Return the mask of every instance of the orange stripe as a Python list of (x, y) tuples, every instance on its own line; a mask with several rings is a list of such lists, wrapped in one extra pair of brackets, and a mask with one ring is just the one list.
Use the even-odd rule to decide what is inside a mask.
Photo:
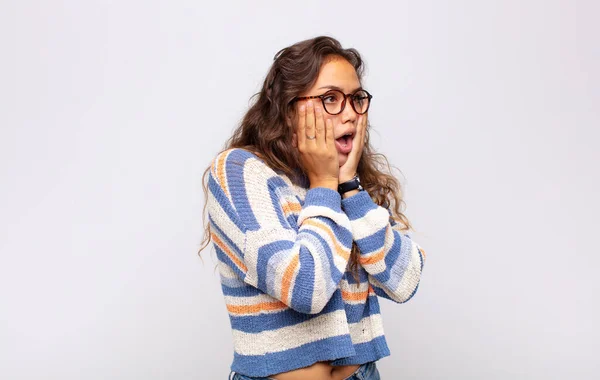
[(279, 301), (274, 302), (265, 302), (252, 305), (226, 305), (227, 309), (230, 313), (237, 314), (250, 314), (257, 313), (263, 311), (268, 311), (284, 309), (289, 307), (283, 303)]
[(225, 165), (226, 157), (227, 157), (229, 153), (225, 153), (227, 154), (223, 154), (219, 155), (217, 165), (217, 175), (220, 183), (227, 197), (229, 197), (229, 194), (227, 184), (225, 169)]
[(371, 283), (369, 283), (368, 288), (369, 293), (371, 294), (375, 294), (375, 291)]
[(284, 204), (283, 205), (282, 207), (284, 212), (286, 215), (296, 212), (294, 213), (299, 213), (301, 210), (301, 206), (299, 203), (295, 202), (288, 202)]
[(362, 301), (367, 299), (368, 297), (369, 291), (353, 292), (343, 291), (342, 289), (342, 297), (344, 300), (355, 301)]
[(247, 268), (243, 262), (238, 259), (236, 255), (234, 255), (226, 244), (213, 232), (211, 235), (212, 238), (214, 243), (219, 246), (219, 248), (223, 250), (226, 254), (243, 272), (247, 272)]
[(424, 260), (426, 259), (426, 254), (424, 250), (420, 247), (418, 248), (422, 255)]
[[(292, 260), (286, 269), (283, 276), (282, 281), (281, 300), (288, 300), (288, 295), (293, 275), (298, 265), (299, 261), (299, 254), (292, 259)], [(289, 305), (289, 300), (288, 303)]]
[(350, 255), (349, 249), (347, 249), (340, 245), (337, 239), (329, 227), (323, 223), (313, 220), (307, 219), (302, 223), (314, 226), (326, 232), (334, 244), (336, 253), (347, 261)]
[(367, 257), (362, 256), (362, 254), (359, 258), (359, 261), (361, 265), (371, 265), (376, 263), (384, 259), (385, 255), (384, 248), (380, 248), (382, 249), (378, 252)]
[[(361, 255), (359, 258), (359, 263), (362, 265), (372, 265), (377, 263), (385, 258), (385, 245), (379, 250), (381, 251), (372, 254), (367, 257), (365, 257)], [(387, 227), (386, 235), (385, 239), (387, 240), (389, 232), (393, 234), (394, 233), (390, 230), (390, 226)], [(385, 240), (384, 243), (385, 244)]]

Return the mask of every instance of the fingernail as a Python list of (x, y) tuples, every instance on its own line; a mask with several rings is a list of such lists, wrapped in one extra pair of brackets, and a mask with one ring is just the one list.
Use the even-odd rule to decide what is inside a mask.
[(300, 111), (303, 112), (305, 111), (305, 106), (303, 105), (300, 106)]
[(309, 107), (312, 107), (313, 103), (312, 104), (312, 100), (309, 100), (307, 103), (308, 108)]

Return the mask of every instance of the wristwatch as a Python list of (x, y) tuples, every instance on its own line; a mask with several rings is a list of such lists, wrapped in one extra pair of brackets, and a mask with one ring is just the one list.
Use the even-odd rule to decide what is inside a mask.
[(357, 174), (350, 180), (342, 183), (338, 185), (338, 191), (341, 195), (349, 191), (357, 189), (360, 191), (364, 190), (360, 183), (360, 180)]

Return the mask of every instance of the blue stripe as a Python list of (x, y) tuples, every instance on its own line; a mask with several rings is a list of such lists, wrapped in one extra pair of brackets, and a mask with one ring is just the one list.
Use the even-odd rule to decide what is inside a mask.
[(372, 285), (372, 286), (376, 294), (381, 297), (391, 300), (395, 302), (399, 302), (392, 298), (385, 292), (383, 288), (380, 287), (373, 284)]
[(250, 297), (265, 294), (262, 291), (250, 285), (241, 286), (229, 286), (234, 285), (233, 281), (229, 282), (226, 278), (224, 282), (223, 279), (221, 286), (223, 294), (227, 296), (242, 297)]
[[(343, 274), (334, 264), (333, 254), (331, 247), (328, 245), (326, 240), (318, 233), (312, 230), (305, 229), (302, 233), (309, 234), (313, 240), (317, 240), (321, 248), (316, 253), (321, 261), (322, 270), (324, 275), (330, 274), (326, 282), (326, 290), (327, 294), (331, 294), (333, 291), (333, 287), (335, 287), (341, 278)], [(310, 253), (306, 247), (304, 247), (308, 252), (308, 260), (312, 262), (315, 258)]]
[(298, 218), (298, 214), (291, 214), (287, 217), (286, 221), (288, 226), (295, 230), (298, 230), (297, 220)]
[(299, 271), (296, 280), (295, 285), (292, 289), (291, 300), (291, 304), (294, 305), (299, 304), (312, 305), (314, 293), (315, 268), (312, 256), (306, 248), (300, 247)]
[(229, 219), (242, 231), (244, 231), (243, 225), (239, 219), (235, 210), (230, 204), (230, 202), (223, 190), (218, 183), (212, 176), (211, 174), (208, 180), (208, 188), (211, 193), (214, 197)]
[[(364, 268), (360, 266), (359, 265), (358, 270), (359, 283), (364, 283), (368, 281), (368, 274)], [(345, 277), (344, 277), (348, 282), (350, 284), (355, 284), (357, 283), (355, 279), (354, 280), (354, 275), (352, 271), (349, 269), (345, 272)]]
[(364, 317), (371, 316), (376, 314), (380, 314), (380, 308), (378, 300), (376, 295), (369, 295), (365, 303), (355, 304), (345, 304), (345, 308), (347, 317), (347, 323), (356, 323), (363, 319)]
[(211, 229), (217, 233), (218, 237), (222, 240), (231, 248), (241, 261), (243, 261), (243, 253), (242, 251), (228, 236), (215, 222), (213, 218), (209, 215), (209, 221), (211, 225)]
[(394, 230), (394, 243), (387, 253), (384, 260), (386, 268), (383, 272), (373, 275), (378, 281), (385, 285), (390, 289), (396, 289), (403, 277), (411, 259), (411, 249), (412, 245), (409, 238)]
[(256, 261), (257, 260), (256, 268), (258, 280), (257, 286), (264, 291), (268, 293), (267, 279), (268, 271), (273, 271), (273, 268), (269, 268), (269, 259), (280, 251), (288, 251), (294, 246), (294, 242), (286, 240), (279, 240), (274, 242), (263, 245), (258, 249)]
[(376, 203), (374, 203), (367, 191), (360, 191), (359, 193), (347, 198), (341, 200), (341, 204), (350, 220), (353, 221), (362, 218), (370, 211), (379, 207)]
[(390, 355), (390, 351), (386, 341), (385, 336), (379, 336), (372, 340), (371, 341), (354, 345), (356, 353), (354, 356), (333, 361), (331, 364), (335, 366), (356, 364), (360, 364), (375, 361)]
[(280, 190), (284, 189), (288, 186), (286, 182), (280, 177), (272, 177), (267, 180), (268, 185), (271, 190), (269, 193), (271, 200), (273, 208), (276, 212), (280, 223), (282, 226), (287, 227), (288, 225), (285, 215), (282, 209)]
[(254, 377), (265, 377), (276, 373), (285, 372), (295, 369), (306, 367), (319, 361), (333, 360), (350, 356), (354, 356), (356, 352), (351, 340), (350, 334), (324, 339), (314, 342), (308, 343), (296, 348), (279, 352), (268, 352), (263, 355), (254, 355), (256, 356), (242, 355), (234, 351), (234, 359), (231, 369), (236, 372), (244, 374), (250, 374)]
[[(401, 281), (412, 259), (412, 240), (399, 232), (394, 230), (394, 243), (392, 247), (385, 257), (385, 263), (387, 268), (386, 272), (389, 273), (388, 279), (384, 281), (379, 281), (384, 283), (391, 289), (396, 289)], [(398, 250), (396, 244), (400, 246)], [(382, 279), (386, 277), (382, 275)]]
[[(232, 200), (240, 219), (243, 220), (247, 228), (251, 230), (255, 230), (259, 228), (259, 224), (254, 215), (247, 196), (245, 183), (244, 180), (244, 169), (245, 161), (251, 157), (251, 156), (244, 154), (240, 154), (240, 150), (235, 150), (228, 154), (225, 164), (227, 184)], [(268, 191), (268, 189), (263, 190)]]
[(376, 251), (380, 249), (385, 244), (385, 240), (386, 232), (388, 227), (387, 225), (370, 235), (360, 239), (355, 240), (356, 244), (359, 246), (361, 251), (366, 253)]
[(352, 242), (353, 238), (351, 230), (343, 226), (337, 224), (331, 219), (325, 216), (317, 217), (320, 222), (322, 222), (327, 225), (331, 230), (338, 241), (341, 245), (347, 247), (351, 247)]
[(259, 333), (265, 331), (274, 330), (285, 327), (292, 326), (310, 320), (315, 317), (333, 312), (344, 308), (344, 304), (340, 294), (333, 297), (321, 312), (317, 314), (311, 314), (301, 313), (290, 308), (276, 312), (271, 312), (263, 314), (244, 316), (240, 316), (230, 315), (230, 320), (232, 329), (248, 333)]
[(235, 272), (235, 274), (242, 278), (245, 277), (245, 273), (240, 270), (237, 266), (229, 257), (223, 250), (216, 245), (214, 245), (214, 246), (217, 256), (218, 259), (231, 268), (231, 270)]
[(322, 206), (330, 208), (336, 212), (342, 213), (341, 204), (341, 195), (336, 191), (332, 189), (321, 187), (315, 187), (307, 191), (304, 202), (305, 208), (311, 205)]

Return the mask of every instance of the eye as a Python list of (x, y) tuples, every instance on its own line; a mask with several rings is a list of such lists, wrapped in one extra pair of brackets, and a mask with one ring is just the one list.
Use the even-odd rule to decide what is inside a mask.
[(322, 98), (325, 103), (333, 103), (331, 104), (338, 102), (338, 98), (339, 96), (335, 93), (327, 93), (323, 95)]
[(364, 91), (360, 91), (355, 94), (352, 97), (355, 104), (362, 105), (367, 101), (368, 101), (368, 97), (366, 93)]

